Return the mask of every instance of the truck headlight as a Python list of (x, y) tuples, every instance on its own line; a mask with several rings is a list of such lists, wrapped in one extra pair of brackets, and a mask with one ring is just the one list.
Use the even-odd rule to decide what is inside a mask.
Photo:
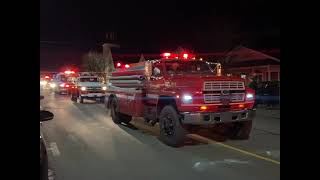
[(251, 93), (247, 93), (246, 96), (246, 100), (253, 100), (254, 99), (254, 95)]
[(47, 85), (47, 81), (40, 81), (40, 84), (43, 85)]
[(108, 87), (104, 86), (103, 85), (102, 90), (106, 91), (104, 90), (107, 90), (107, 88)]
[(81, 87), (81, 91), (85, 91), (86, 89), (86, 87)]
[(50, 85), (51, 88), (55, 88), (56, 86), (56, 84), (52, 83)]
[(190, 95), (183, 95), (182, 101), (184, 102), (182, 103), (192, 103), (192, 96)]

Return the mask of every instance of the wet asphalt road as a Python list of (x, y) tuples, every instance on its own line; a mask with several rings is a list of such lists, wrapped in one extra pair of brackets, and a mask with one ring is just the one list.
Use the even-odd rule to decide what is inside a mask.
[[(89, 101), (84, 104), (73, 103), (68, 96), (56, 95), (47, 91), (42, 93), (46, 98), (40, 102), (44, 108), (54, 113), (55, 117), (52, 121), (44, 122), (42, 128), (47, 144), (51, 179), (63, 180), (139, 180), (144, 179), (148, 180), (169, 179), (186, 180), (190, 179), (217, 180), (275, 180), (280, 179), (280, 165), (218, 145), (212, 144), (208, 145), (194, 142), (187, 143), (183, 148), (172, 148), (165, 145), (152, 134), (123, 125), (115, 125), (102, 105)], [(228, 140), (222, 143), (243, 149), (248, 152), (260, 155), (280, 162), (280, 119), (271, 117), (258, 112), (251, 138), (247, 141), (232, 141)]]

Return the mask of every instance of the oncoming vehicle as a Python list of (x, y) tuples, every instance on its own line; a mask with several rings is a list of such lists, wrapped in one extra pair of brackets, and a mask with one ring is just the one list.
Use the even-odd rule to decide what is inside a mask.
[(48, 75), (44, 75), (40, 76), (40, 84), (41, 88), (46, 89), (48, 87), (50, 80), (51, 82), (51, 77)]
[(53, 80), (50, 84), (50, 86), (54, 91), (55, 93), (60, 94), (70, 94), (72, 88), (74, 88), (74, 83), (76, 76), (75, 72), (73, 71), (67, 71), (63, 72), (56, 74)]
[(188, 132), (195, 132), (202, 128), (218, 129), (223, 130), (228, 137), (234, 139), (248, 139), (252, 128), (252, 121), (255, 115), (255, 111), (253, 108), (255, 97), (255, 91), (245, 86), (243, 78), (223, 76), (221, 72), (221, 65), (218, 63), (212, 63), (196, 60), (189, 54), (180, 54), (164, 53), (162, 59), (132, 64), (127, 68), (120, 68), (113, 72), (110, 80), (110, 84), (107, 89), (105, 102), (106, 108), (110, 109), (112, 120), (116, 123), (127, 123), (131, 121), (132, 117), (143, 117), (145, 121), (153, 125), (159, 122), (160, 130), (160, 139), (165, 143), (171, 146), (177, 147), (182, 145)]
[(93, 100), (99, 99), (100, 102), (104, 102), (106, 86), (105, 85), (101, 83), (100, 78), (97, 76), (79, 76), (76, 80), (74, 89), (72, 89), (71, 94), (71, 99), (72, 101), (76, 101), (76, 100), (83, 104), (84, 100), (85, 99), (95, 99)]

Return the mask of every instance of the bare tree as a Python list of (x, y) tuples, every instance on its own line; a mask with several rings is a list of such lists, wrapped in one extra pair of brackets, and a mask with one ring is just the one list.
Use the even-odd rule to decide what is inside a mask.
[(145, 62), (146, 61), (142, 53), (139, 61), (140, 62)]
[(84, 57), (84, 66), (87, 72), (93, 72), (102, 78), (103, 78), (104, 82), (106, 80), (105, 77), (106, 76), (105, 69), (110, 65), (107, 61), (107, 60), (102, 54), (92, 51), (91, 51), (85, 56)]

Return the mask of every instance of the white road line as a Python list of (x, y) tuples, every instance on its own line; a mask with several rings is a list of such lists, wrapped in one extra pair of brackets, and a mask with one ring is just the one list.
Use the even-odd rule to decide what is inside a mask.
[(55, 175), (53, 170), (49, 169), (48, 170), (48, 180), (55, 180)]
[(60, 154), (57, 144), (55, 142), (51, 142), (53, 143), (50, 143), (50, 149), (53, 154), (53, 156), (60, 156)]

